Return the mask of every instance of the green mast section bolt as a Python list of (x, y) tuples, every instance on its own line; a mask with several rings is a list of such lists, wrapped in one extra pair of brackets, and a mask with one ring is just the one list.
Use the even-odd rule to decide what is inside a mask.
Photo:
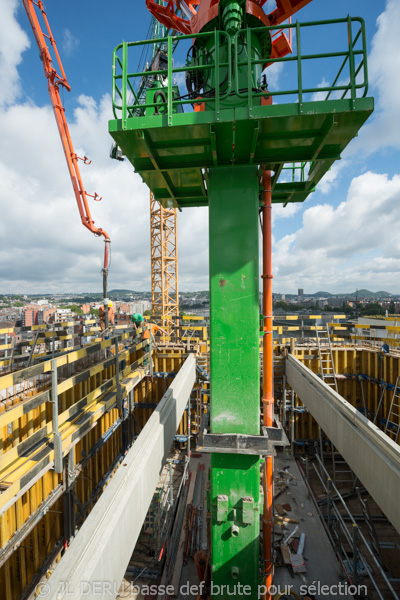
[(233, 35), (242, 28), (243, 16), (243, 7), (242, 9), (243, 2), (231, 1), (227, 0), (227, 1), (221, 3), (220, 12), (222, 8), (222, 27), (229, 35)]

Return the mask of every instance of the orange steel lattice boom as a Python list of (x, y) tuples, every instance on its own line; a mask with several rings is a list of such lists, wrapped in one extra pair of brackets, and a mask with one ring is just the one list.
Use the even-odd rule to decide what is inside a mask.
[[(88, 204), (87, 196), (91, 196), (97, 201), (102, 200), (96, 193), (92, 195), (87, 193), (84, 188), (77, 160), (81, 160), (86, 164), (91, 164), (86, 156), (82, 159), (75, 153), (65, 116), (65, 112), (60, 95), (60, 86), (71, 92), (71, 88), (67, 80), (53, 35), (41, 0), (37, 2), (30, 0), (22, 0), (39, 49), (45, 75), (48, 81), (48, 89), (70, 176), (76, 199), (82, 223), (86, 228), (97, 236), (103, 236), (105, 243), (103, 278), (104, 296), (106, 296), (109, 261), (109, 249), (110, 239), (108, 233), (101, 228), (96, 227), (92, 218)], [(58, 64), (59, 74), (53, 64), (51, 54), (47, 45), (46, 39), (50, 41)], [(47, 31), (44, 33), (39, 22), (35, 7), (41, 12)]]
[[(184, 34), (199, 33), (204, 27), (208, 23), (219, 15), (221, 0), (163, 0), (163, 3), (159, 3), (158, 0), (146, 0), (146, 5), (151, 14), (157, 18), (157, 20), (169, 29), (175, 30)], [(267, 0), (246, 0), (246, 12), (261, 20), (267, 26), (273, 26), (281, 24), (288, 19), (312, 0), (276, 0), (276, 9), (267, 15), (262, 7), (266, 4)], [(183, 16), (179, 16), (180, 11)]]
[(152, 311), (154, 315), (160, 315), (164, 321), (167, 316), (179, 316), (178, 281), (177, 229), (177, 208), (163, 208), (151, 192), (150, 197), (151, 225), (151, 274), (152, 296)]

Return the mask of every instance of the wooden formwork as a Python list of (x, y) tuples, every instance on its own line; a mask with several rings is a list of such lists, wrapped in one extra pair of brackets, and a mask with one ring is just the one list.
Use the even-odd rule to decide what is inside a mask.
[[(74, 510), (78, 527), (89, 513), (121, 460), (128, 444), (132, 443), (152, 413), (187, 356), (184, 349), (155, 351), (153, 355), (154, 377), (150, 378), (149, 367), (143, 367), (143, 344), (132, 341), (130, 333), (118, 332), (119, 338), (96, 343), (76, 351), (57, 357), (59, 429), (61, 433), (64, 469), (62, 474), (54, 473), (53, 423), (53, 412), (50, 400), (52, 360), (47, 360), (31, 367), (0, 377), (1, 404), (0, 411), (0, 599), (15, 600), (27, 597), (53, 560), (59, 560), (69, 541), (66, 536), (66, 492), (74, 494)], [(119, 378), (122, 398), (126, 400), (121, 411), (117, 406), (116, 339), (118, 343)], [(187, 417), (185, 412), (178, 433), (187, 434)], [(70, 487), (71, 468), (74, 481)]]
[[(366, 413), (369, 418), (374, 418), (379, 405), (379, 410), (375, 424), (384, 430), (384, 424), (388, 416), (394, 388), (397, 378), (400, 374), (400, 356), (395, 354), (385, 354), (378, 350), (355, 347), (332, 347), (332, 352), (338, 384), (338, 393), (361, 412)], [(300, 412), (305, 409), (299, 399), (295, 395), (295, 412), (294, 416), (295, 424), (294, 439), (301, 442), (312, 442), (318, 440), (318, 426), (316, 422), (308, 412)], [(312, 371), (317, 374), (321, 371), (318, 355), (318, 347), (309, 347), (296, 347), (294, 355)]]

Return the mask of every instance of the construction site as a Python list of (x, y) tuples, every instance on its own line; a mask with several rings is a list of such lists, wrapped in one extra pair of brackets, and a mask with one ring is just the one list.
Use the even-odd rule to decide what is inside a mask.
[[(22, 0), (37, 46), (80, 217), (85, 228), (104, 240), (99, 317), (0, 329), (0, 600), (129, 598), (143, 600), (248, 598), (252, 600), (400, 599), (400, 326), (392, 316), (376, 328), (350, 320), (343, 313), (273, 316), (272, 214), (275, 206), (304, 202), (372, 115), (375, 103), (368, 90), (367, 40), (363, 15), (301, 22), (302, 10), (311, 0), (144, 0), (151, 23), (147, 40), (123, 41), (112, 49), (112, 111), (109, 122), (112, 159), (129, 162), (149, 189), (152, 314), (116, 325), (108, 294), (110, 235), (93, 221), (79, 165), (69, 130), (62, 93), (71, 90), (42, 0)], [(208, 206), (210, 315), (180, 315), (177, 228), (178, 212)], [(331, 81), (321, 86), (313, 74), (315, 60), (338, 66)], [(283, 90), (269, 87), (269, 69), (278, 62), (288, 73)], [(313, 46), (313, 31), (319, 29), (328, 46)]]

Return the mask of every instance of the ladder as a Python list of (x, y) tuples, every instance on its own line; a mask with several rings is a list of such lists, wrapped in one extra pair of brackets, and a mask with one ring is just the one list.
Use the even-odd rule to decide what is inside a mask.
[(198, 352), (196, 356), (196, 384), (197, 382), (196, 391), (195, 406), (196, 408), (194, 422), (193, 432), (199, 435), (202, 425), (202, 421), (207, 409), (205, 405), (209, 396), (210, 379), (209, 372), (209, 357), (207, 352), (205, 353)]
[[(320, 365), (320, 374), (323, 381), (338, 393), (338, 389), (330, 336), (328, 324), (325, 329), (319, 331), (316, 323), (316, 335)], [(334, 445), (330, 442), (333, 478), (335, 484), (351, 484), (354, 489), (356, 478), (354, 474), (340, 453), (335, 449)], [(323, 462), (323, 452), (322, 431), (319, 427), (319, 437), (321, 458)]]
[(208, 352), (204, 353), (198, 352), (196, 356), (196, 367), (197, 371), (203, 379), (209, 381), (209, 359)]
[(329, 329), (327, 324), (325, 330), (319, 331), (316, 323), (316, 337), (317, 341), (321, 372), (321, 379), (338, 393), (338, 389), (334, 364)]
[(400, 389), (399, 382), (400, 376), (398, 376), (396, 382), (387, 419), (385, 426), (384, 432), (393, 439), (396, 443), (399, 441), (400, 427)]
[(351, 485), (351, 489), (353, 492), (357, 481), (357, 477), (353, 472), (348, 465), (346, 461), (342, 456), (336, 449), (332, 443), (330, 443), (331, 447), (332, 468), (333, 474), (333, 479), (336, 485), (341, 483)]

